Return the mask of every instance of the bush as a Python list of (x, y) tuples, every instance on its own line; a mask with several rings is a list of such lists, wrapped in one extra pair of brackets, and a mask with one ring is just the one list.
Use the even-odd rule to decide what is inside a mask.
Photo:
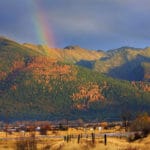
[(22, 138), (24, 139), (20, 138), (16, 143), (16, 150), (36, 150), (37, 148), (37, 141), (34, 139), (36, 138), (30, 137), (26, 138)]
[(150, 118), (147, 113), (145, 113), (140, 115), (131, 123), (130, 127), (130, 131), (141, 131), (143, 136), (145, 137), (146, 136), (150, 133)]
[(43, 135), (47, 135), (47, 132), (51, 129), (49, 125), (44, 125), (42, 126), (41, 126), (40, 130), (40, 134)]
[(40, 129), (40, 135), (47, 135), (47, 129), (43, 127), (43, 128)]
[(142, 134), (138, 132), (137, 132), (133, 134), (128, 137), (128, 142), (132, 142), (141, 138), (142, 138)]

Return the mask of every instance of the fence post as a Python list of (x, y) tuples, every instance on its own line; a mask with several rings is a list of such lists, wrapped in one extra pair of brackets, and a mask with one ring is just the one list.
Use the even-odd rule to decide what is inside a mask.
[(69, 135), (67, 135), (67, 144), (69, 141)]
[(108, 135), (104, 134), (104, 144), (107, 145), (107, 136)]
[(92, 133), (92, 142), (94, 145), (95, 141), (95, 135), (96, 134)]
[(80, 133), (78, 136), (78, 145), (80, 142)]
[(66, 136), (64, 136), (64, 141), (66, 141)]

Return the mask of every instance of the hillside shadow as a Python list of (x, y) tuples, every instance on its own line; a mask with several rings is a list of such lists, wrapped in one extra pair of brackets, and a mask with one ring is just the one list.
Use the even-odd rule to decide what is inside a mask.
[(115, 78), (119, 78), (120, 79), (134, 81), (132, 80), (136, 81), (140, 81), (143, 80), (144, 76), (144, 68), (142, 67), (142, 63), (146, 62), (150, 63), (150, 58), (140, 55), (139, 54), (136, 58), (131, 61), (129, 61), (121, 66), (117, 67), (116, 67), (112, 69), (108, 72), (108, 75)]
[(6, 91), (11, 88), (11, 86), (15, 84), (16, 82), (17, 84), (16, 77), (19, 76), (20, 72), (20, 70), (15, 70), (10, 73), (8, 75), (5, 79), (0, 81), (0, 92), (4, 91), (2, 92)]
[(95, 61), (81, 60), (77, 62), (76, 65), (84, 67), (91, 69), (93, 69), (93, 68)]

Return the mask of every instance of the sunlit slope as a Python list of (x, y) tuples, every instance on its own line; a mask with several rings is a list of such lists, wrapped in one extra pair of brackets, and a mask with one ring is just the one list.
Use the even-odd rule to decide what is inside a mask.
[(17, 43), (11, 40), (7, 39), (3, 37), (0, 37), (0, 80), (3, 79), (10, 73), (15, 69), (18, 68), (23, 67), (23, 65), (29, 61), (30, 61), (30, 57), (36, 56), (39, 55), (37, 52), (33, 52), (32, 50), (25, 47), (20, 44)]
[(57, 59), (57, 60), (69, 63), (76, 63), (83, 60), (92, 61), (98, 60), (106, 55), (105, 52), (99, 51), (89, 50), (82, 48), (78, 46), (68, 46), (63, 49), (54, 48), (50, 48), (46, 46), (39, 45), (27, 44), (23, 44), (24, 46), (33, 50), (42, 54), (43, 55), (53, 58)]
[(105, 52), (92, 50), (87, 50), (82, 48), (78, 46), (69, 46), (64, 48), (64, 52), (65, 60), (69, 61), (68, 62), (70, 61), (76, 63), (80, 62), (81, 61), (93, 61), (98, 60), (106, 55)]

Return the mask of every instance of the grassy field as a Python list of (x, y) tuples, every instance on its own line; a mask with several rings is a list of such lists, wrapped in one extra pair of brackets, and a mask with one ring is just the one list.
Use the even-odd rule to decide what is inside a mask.
[[(104, 144), (104, 138), (102, 137), (96, 137), (95, 140), (94, 144), (93, 144), (91, 136), (87, 137), (82, 137), (78, 142), (78, 137), (76, 136), (67, 142), (68, 141), (64, 141), (64, 135), (71, 134), (77, 135), (82, 133), (81, 130), (73, 130), (65, 131), (48, 132), (48, 136), (41, 136), (36, 131), (36, 134), (30, 133), (14, 133), (10, 135), (8, 134), (6, 138), (6, 133), (2, 132), (0, 132), (0, 150), (37, 150), (86, 150), (146, 150), (150, 149), (150, 136), (147, 137), (142, 139), (137, 140), (133, 142), (127, 142), (129, 141), (125, 138), (107, 137), (107, 145)], [(51, 137), (54, 136), (54, 138)]]
[[(125, 140), (127, 139), (109, 138), (108, 137), (108, 141), (107, 145), (104, 145), (103, 140), (102, 138), (96, 140), (95, 143), (96, 144), (92, 144), (91, 140), (82, 139), (80, 143), (78, 144), (76, 139), (74, 139), (68, 143), (63, 141), (62, 139), (43, 139), (37, 140), (33, 146), (29, 146), (30, 144), (29, 145), (22, 141), (14, 141), (16, 140), (8, 141), (0, 141), (0, 148), (1, 150), (5, 149), (10, 150), (21, 150), (25, 149), (28, 150), (32, 149), (46, 150), (100, 150), (98, 149), (103, 150), (146, 150), (150, 149), (150, 137), (148, 137), (141, 140), (138, 140), (134, 142), (130, 143)], [(18, 147), (17, 143), (20, 143)]]

